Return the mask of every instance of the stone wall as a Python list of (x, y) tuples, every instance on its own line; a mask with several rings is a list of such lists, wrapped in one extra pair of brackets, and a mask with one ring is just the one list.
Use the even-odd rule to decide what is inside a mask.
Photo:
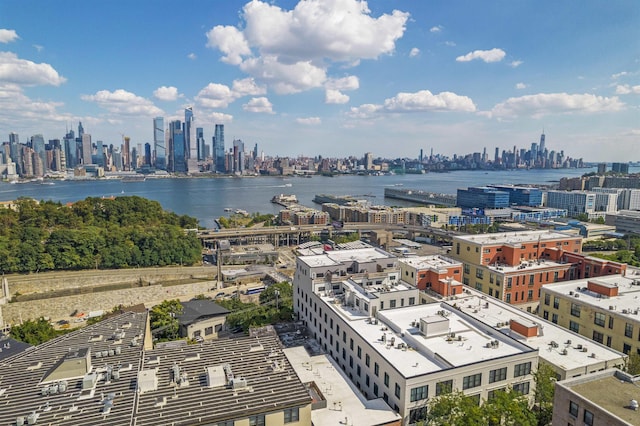
[(162, 281), (168, 281), (195, 278), (203, 278), (214, 279), (216, 274), (216, 268), (209, 266), (197, 266), (195, 267), (142, 268), (115, 270), (98, 270), (63, 272), (51, 272), (22, 275), (15, 274), (6, 276), (9, 286), (9, 299), (17, 293), (23, 294), (40, 293), (82, 287), (102, 286), (112, 284), (144, 282), (153, 284)]
[(94, 311), (111, 311), (116, 305), (133, 305), (142, 303), (149, 307), (168, 299), (178, 299), (185, 301), (202, 294), (212, 297), (218, 292), (217, 281), (206, 281), (198, 283), (169, 286), (156, 285), (78, 295), (51, 298), (31, 301), (10, 303), (0, 306), (1, 312), (0, 318), (4, 320), (6, 325), (15, 324), (28, 319), (36, 319), (43, 316), (54, 320), (65, 319), (73, 321), (69, 315), (75, 311), (87, 313)]

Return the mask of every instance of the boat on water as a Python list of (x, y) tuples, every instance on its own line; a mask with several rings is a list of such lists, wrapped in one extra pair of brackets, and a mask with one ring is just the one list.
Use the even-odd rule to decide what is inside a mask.
[(230, 212), (234, 210), (231, 208), (224, 208), (225, 213), (226, 212)]
[(281, 205), (282, 206), (286, 207), (293, 204), (297, 204), (298, 202), (297, 196), (294, 194), (279, 194), (274, 196), (271, 200), (272, 203)]
[(292, 187), (293, 185), (291, 183), (287, 183), (282, 186), (286, 187)]

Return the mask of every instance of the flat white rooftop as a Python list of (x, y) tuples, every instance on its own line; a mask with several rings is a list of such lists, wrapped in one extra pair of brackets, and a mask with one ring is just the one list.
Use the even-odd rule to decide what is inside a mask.
[[(452, 297), (443, 302), (456, 307), (460, 310), (494, 327), (502, 333), (511, 337), (533, 348), (539, 349), (540, 358), (555, 366), (566, 371), (572, 371), (584, 367), (583, 373), (591, 371), (588, 365), (599, 364), (605, 361), (611, 362), (610, 367), (622, 360), (623, 354), (580, 335), (494, 298), (488, 297), (482, 293), (473, 289), (465, 289), (464, 293)], [(509, 320), (514, 320), (526, 327), (538, 326), (538, 335), (528, 338), (510, 330)]]
[(312, 424), (318, 426), (332, 426), (343, 424), (347, 417), (347, 424), (362, 425), (368, 425), (385, 424), (401, 420), (400, 416), (387, 405), (382, 398), (367, 400), (328, 355), (320, 355), (311, 357), (302, 346), (284, 349), (283, 351), (300, 379), (304, 383), (314, 382), (326, 400), (327, 404), (326, 408), (314, 409), (311, 413)]
[(505, 244), (509, 245), (520, 244), (527, 242), (544, 241), (570, 238), (575, 236), (551, 230), (542, 230), (540, 231), (536, 231), (497, 233), (474, 235), (455, 236), (455, 238), (473, 243), (485, 245), (494, 245)]
[[(626, 276), (618, 275), (576, 280), (560, 283), (545, 285), (544, 290), (552, 294), (556, 293), (575, 298), (576, 303), (597, 307), (603, 310), (614, 311), (619, 315), (628, 317), (631, 321), (640, 322), (640, 274), (636, 269), (628, 271)], [(618, 286), (618, 296), (607, 297), (587, 289), (589, 281), (608, 287), (609, 286)]]
[(429, 269), (438, 270), (445, 269), (452, 266), (462, 266), (462, 262), (457, 261), (447, 257), (438, 255), (434, 255), (430, 256), (421, 256), (406, 258), (401, 258), (397, 261), (417, 269)]
[(563, 267), (568, 269), (569, 265), (543, 259), (538, 260), (526, 261), (521, 263), (518, 265), (493, 264), (487, 265), (487, 268), (493, 271), (505, 273), (520, 272), (540, 272), (552, 268)]
[(377, 293), (384, 293), (404, 291), (414, 290), (416, 288), (402, 281), (395, 282), (391, 285), (382, 284), (378, 285), (371, 285), (363, 286), (352, 280), (342, 282), (344, 286), (351, 291), (360, 295), (370, 300), (377, 298)]
[(338, 250), (328, 251), (321, 255), (301, 256), (297, 258), (299, 259), (310, 267), (321, 267), (325, 266), (329, 267), (344, 264), (351, 262), (365, 263), (383, 259), (396, 260), (395, 256), (378, 249), (371, 247), (348, 250)]
[[(378, 311), (378, 322), (339, 303), (335, 303), (335, 298), (323, 298), (329, 307), (337, 312), (348, 321), (351, 328), (357, 334), (401, 373), (406, 378), (432, 373), (445, 369), (527, 352), (534, 349), (472, 319), (466, 318), (447, 304), (435, 303)], [(444, 331), (427, 336), (420, 333), (419, 324), (422, 319), (431, 324), (444, 320), (449, 323), (439, 329)], [(487, 348), (487, 345), (497, 340), (498, 344)]]

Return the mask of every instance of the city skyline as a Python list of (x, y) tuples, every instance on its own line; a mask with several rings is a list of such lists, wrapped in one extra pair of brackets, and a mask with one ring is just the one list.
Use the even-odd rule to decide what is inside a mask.
[[(627, 161), (640, 137), (638, 114), (640, 94), (640, 60), (632, 42), (637, 39), (638, 4), (622, 1), (604, 5), (589, 1), (577, 8), (553, 3), (482, 5), (471, 2), (446, 4), (359, 2), (354, 1), (194, 2), (189, 6), (193, 13), (171, 14), (173, 2), (131, 4), (117, 1), (90, 5), (63, 2), (53, 4), (4, 2), (0, 19), (0, 133), (4, 142), (11, 131), (21, 135), (21, 141), (41, 133), (45, 139), (60, 139), (81, 120), (90, 131), (92, 139), (119, 145), (123, 134), (131, 138), (131, 145), (154, 143), (153, 118), (163, 116), (165, 132), (172, 121), (185, 119), (184, 108), (193, 107), (193, 129), (203, 128), (205, 141), (209, 145), (217, 124), (225, 124), (228, 143), (236, 138), (273, 155), (346, 156), (372, 151), (383, 157), (416, 157), (421, 149), (453, 156), (497, 147), (529, 146), (544, 129), (549, 149), (563, 149), (588, 161)], [(70, 22), (74, 25), (49, 25), (53, 22)]]

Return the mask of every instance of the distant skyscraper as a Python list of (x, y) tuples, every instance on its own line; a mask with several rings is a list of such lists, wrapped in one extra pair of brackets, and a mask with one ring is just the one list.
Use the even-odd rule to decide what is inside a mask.
[(244, 144), (242, 140), (238, 139), (233, 141), (233, 172), (237, 174), (243, 174), (245, 169), (244, 158)]
[(215, 171), (221, 173), (226, 173), (225, 160), (225, 153), (224, 130), (224, 124), (216, 124), (215, 127), (213, 141), (213, 153), (214, 159)]
[(544, 128), (543, 131), (540, 137), (539, 148), (540, 153), (544, 155), (545, 147), (545, 137)]
[(69, 130), (66, 134), (63, 140), (66, 163), (65, 164), (65, 169), (67, 168), (71, 169), (75, 167), (78, 161), (76, 147), (75, 135), (73, 130)]
[(144, 148), (144, 165), (147, 166), (151, 166), (151, 146), (149, 143), (145, 143)]
[(172, 171), (177, 172), (181, 172), (183, 173), (187, 171), (186, 162), (186, 144), (181, 122), (178, 120), (170, 122), (170, 144), (173, 150), (172, 154), (173, 162), (173, 167)]
[(42, 134), (38, 134), (31, 137), (31, 144), (32, 148), (37, 155), (40, 159), (42, 163), (43, 173), (47, 171), (47, 162), (45, 148), (45, 144), (44, 139)]
[(197, 156), (197, 161), (201, 161), (205, 159), (205, 141), (204, 137), (203, 128), (199, 127), (197, 128), (196, 129), (196, 134)]
[(131, 169), (131, 155), (130, 142), (130, 138), (124, 135), (123, 140), (123, 147), (122, 151), (123, 165), (123, 170), (126, 171), (130, 171)]
[(87, 165), (92, 163), (92, 148), (91, 135), (83, 132), (82, 137), (82, 146), (81, 144), (82, 152), (82, 159), (83, 165)]
[(197, 159), (197, 147), (194, 141), (194, 136), (192, 130), (193, 123), (194, 119), (192, 106), (185, 109), (185, 119), (183, 131), (186, 149), (186, 159), (192, 158)]
[(78, 138), (82, 138), (82, 137), (84, 133), (84, 129), (81, 122), (79, 122), (78, 127)]
[(153, 119), (154, 135), (155, 164), (155, 168), (162, 170), (166, 170), (167, 166), (167, 147), (165, 143), (164, 126), (164, 121), (163, 117), (157, 117)]

